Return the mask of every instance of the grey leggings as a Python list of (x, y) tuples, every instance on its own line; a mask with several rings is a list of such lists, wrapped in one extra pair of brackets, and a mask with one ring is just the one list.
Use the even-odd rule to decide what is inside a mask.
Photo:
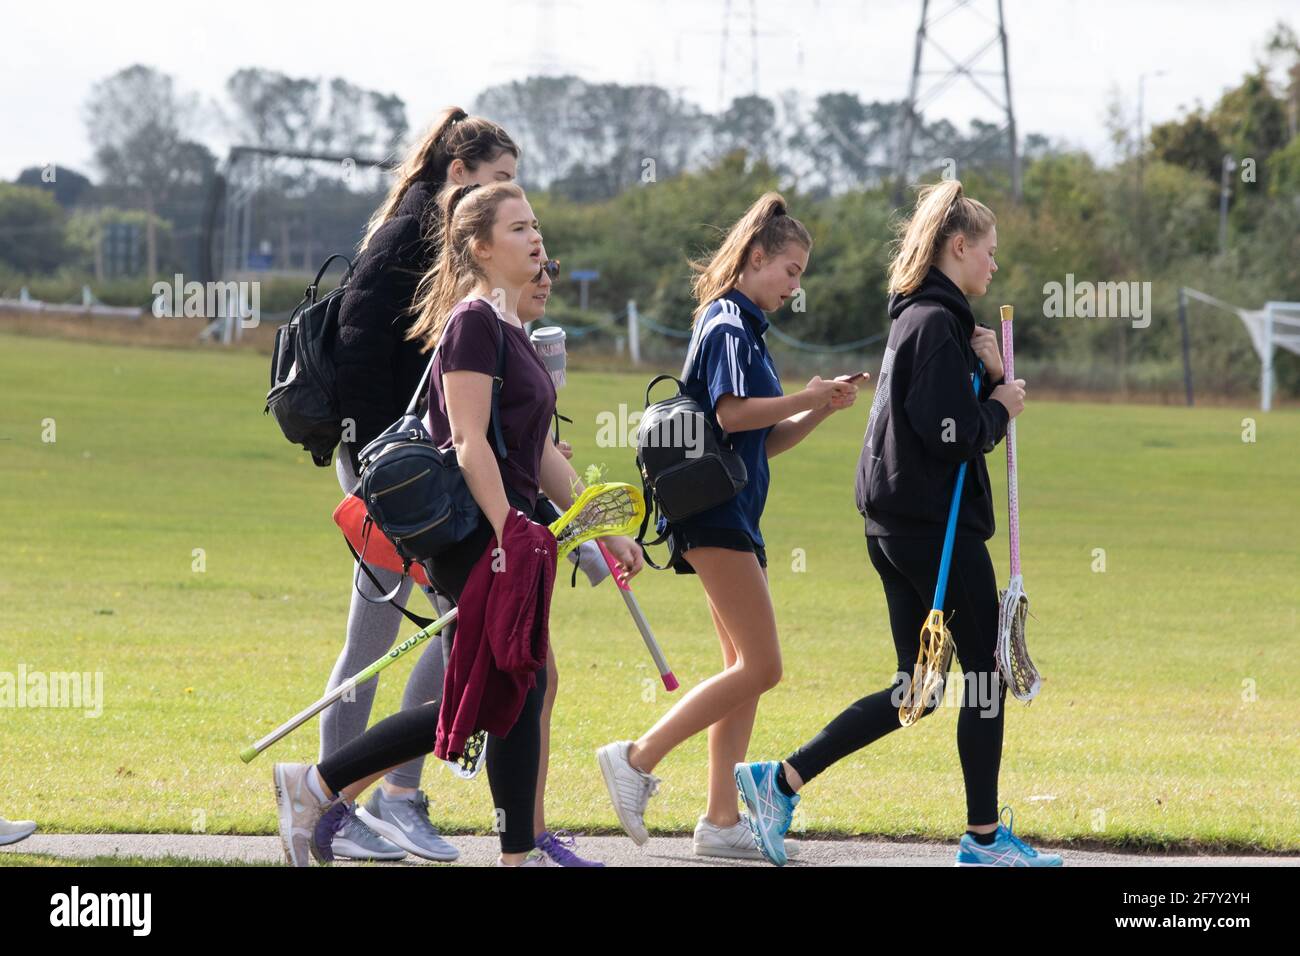
[[(326, 691), (332, 689), (390, 650), (404, 624), (415, 630), (390, 603), (372, 604), (359, 594), (349, 578), (351, 598), (345, 645), (330, 676)], [(356, 688), (354, 700), (343, 700), (322, 712), (320, 720), (320, 760), (325, 759), (365, 732), (379, 681), (377, 677)], [(441, 699), (452, 624), (445, 628), (443, 634), (428, 643), (411, 670), (403, 695), (401, 709), (406, 710)], [(419, 788), (424, 756), (420, 756), (390, 771), (385, 778), (393, 786)], [(370, 598), (376, 599), (398, 584), (399, 574), (371, 566), (371, 571), (385, 590), (377, 591), (363, 573), (359, 585)], [(340, 447), (336, 471), (343, 492), (351, 491), (356, 482), (348, 454)], [(426, 592), (437, 617), (454, 606), (444, 596)], [(394, 600), (405, 607), (411, 595), (413, 582), (407, 577)]]

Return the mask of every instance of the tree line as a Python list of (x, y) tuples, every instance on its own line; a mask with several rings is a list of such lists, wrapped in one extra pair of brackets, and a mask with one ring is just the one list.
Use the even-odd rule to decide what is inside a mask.
[[(893, 151), (904, 104), (863, 100), (853, 92), (735, 98), (727, 109), (712, 114), (659, 86), (588, 82), (576, 76), (536, 77), (486, 88), (470, 108), (501, 123), (521, 145), (520, 176), (542, 220), (548, 251), (566, 267), (599, 270), (586, 314), (578, 312), (576, 285), (561, 278), (551, 315), (578, 331), (607, 329), (631, 298), (655, 324), (684, 330), (691, 312), (688, 259), (705, 251), (762, 190), (780, 189), (816, 241), (800, 310), (776, 314), (773, 324), (806, 342), (828, 345), (870, 337), (887, 329), (885, 273), (895, 223)], [(1179, 378), (1180, 339), (1174, 312), (1178, 286), (1191, 285), (1253, 309), (1266, 300), (1300, 300), (1300, 42), (1281, 23), (1268, 33), (1260, 62), (1215, 102), (1145, 131), (1136, 129), (1127, 103), (1115, 95), (1106, 122), (1119, 159), (1109, 164), (1031, 133), (1022, 142), (1022, 197), (1012, 199), (1004, 144), (992, 125), (975, 118), (964, 131), (944, 120), (920, 125), (908, 186), (954, 174), (998, 215), (1000, 266), (992, 297), (1042, 316), (1047, 285), (1067, 280), (1150, 283), (1153, 320), (1145, 329), (1124, 322), (1057, 317), (1021, 324), (1017, 350), (1040, 377), (1101, 388), (1167, 386)], [(135, 65), (97, 84), (86, 101), (85, 120), (95, 152), (97, 182), (72, 170), (34, 167), (0, 188), (0, 289), (11, 295), (17, 282), (94, 277), (107, 221), (135, 222), (139, 278), (121, 286), (121, 296), (136, 297), (149, 279), (193, 269), (207, 199), (223, 158), (204, 142), (202, 130), (217, 122), (229, 143), (381, 159), (395, 158), (413, 130), (401, 98), (333, 79), (295, 77), (260, 69), (238, 70), (226, 82), (227, 104), (204, 104), (178, 90), (169, 76)], [(351, 250), (385, 186), (383, 173), (357, 173), (322, 163), (276, 160), (259, 163), (251, 229), (254, 248), (270, 250), (270, 268), (302, 272), (331, 252)], [(1259, 374), (1244, 328), (1230, 318), (1197, 313), (1192, 324), (1197, 377), (1207, 389), (1247, 391)], [(1297, 392), (1300, 370), (1289, 355), (1278, 360), (1279, 387)], [(980, 303), (982, 319), (992, 324), (996, 309)]]

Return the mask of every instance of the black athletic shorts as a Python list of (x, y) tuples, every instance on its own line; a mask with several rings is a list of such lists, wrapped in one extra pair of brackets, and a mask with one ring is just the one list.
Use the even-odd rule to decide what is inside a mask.
[(696, 547), (716, 547), (755, 553), (762, 568), (767, 566), (765, 549), (754, 542), (746, 532), (735, 529), (722, 529), (688, 525), (670, 525), (670, 565), (677, 574), (692, 574), (696, 573), (684, 556), (684, 552)]

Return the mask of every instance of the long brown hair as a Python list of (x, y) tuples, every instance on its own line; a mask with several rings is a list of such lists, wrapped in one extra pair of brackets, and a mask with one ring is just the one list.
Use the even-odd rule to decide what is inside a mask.
[(802, 223), (788, 215), (785, 200), (778, 192), (769, 192), (761, 196), (729, 230), (720, 246), (710, 258), (691, 261), (691, 266), (696, 275), (691, 289), (698, 306), (691, 322), (696, 320), (711, 302), (733, 289), (745, 267), (752, 249), (757, 243), (767, 255), (775, 256), (792, 240), (811, 252), (812, 237)]
[(996, 223), (996, 218), (990, 209), (981, 203), (964, 195), (962, 184), (956, 180), (946, 180), (919, 189), (917, 205), (912, 216), (900, 224), (896, 248), (889, 267), (889, 293), (907, 294), (919, 287), (948, 239), (959, 233), (973, 240), (984, 236)]
[(396, 171), (395, 180), (384, 201), (371, 218), (358, 250), (364, 250), (378, 229), (396, 214), (408, 190), (416, 182), (429, 182), (437, 193), (446, 183), (448, 171), (453, 161), (460, 158), (471, 172), (483, 162), (491, 162), (504, 152), (509, 152), (518, 158), (519, 148), (500, 125), (481, 117), (470, 116), (460, 107), (450, 107), (443, 112), (424, 136), (409, 152)]
[(438, 199), (442, 226), (440, 251), (434, 265), (420, 282), (415, 299), (414, 310), (417, 316), (405, 338), (421, 341), (423, 351), (428, 351), (437, 345), (452, 308), (485, 274), (473, 253), (472, 242), (490, 242), (501, 203), (509, 199), (525, 199), (524, 190), (513, 182), (500, 182), (484, 186), (474, 184), (446, 187)]

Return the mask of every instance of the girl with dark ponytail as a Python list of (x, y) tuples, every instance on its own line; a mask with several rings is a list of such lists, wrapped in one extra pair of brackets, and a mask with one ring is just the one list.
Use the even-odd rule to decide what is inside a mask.
[[(410, 339), (418, 285), (438, 257), (442, 233), (437, 196), (445, 185), (512, 181), (515, 175), (519, 149), (499, 125), (455, 107), (445, 110), (397, 168), (392, 186), (367, 226), (351, 280), (344, 294), (334, 355), (344, 435), (338, 454), (337, 470), (340, 487), (349, 492), (356, 483), (357, 453), (405, 411), (427, 363), (419, 342)], [(356, 859), (396, 859), (410, 853), (432, 860), (454, 860), (459, 853), (429, 821), (427, 799), (420, 789), (422, 756), (390, 772), (361, 809), (339, 800), (321, 826), (338, 830), (332, 841), (324, 841), (324, 854)], [(411, 580), (379, 568), (370, 568), (382, 590), (362, 575), (364, 596), (352, 588), (345, 644), (326, 686), (331, 689), (392, 648), (403, 619), (393, 603), (372, 603), (401, 583), (393, 601), (404, 607), (412, 591)], [(320, 759), (325, 759), (366, 731), (378, 680), (357, 687), (354, 700), (341, 702), (320, 715)], [(412, 669), (401, 705), (406, 710), (440, 698), (443, 684), (445, 639), (432, 642)], [(431, 591), (427, 595), (439, 614), (451, 606)]]
[[(538, 577), (538, 592), (525, 573), (518, 588), (505, 584), (492, 594), (492, 615), (485, 615), (484, 579), (498, 570), (497, 555), (528, 563), (528, 553), (550, 555), (540, 498), (542, 492), (563, 512), (585, 487), (550, 436), (557, 393), (549, 373), (525, 332), (517, 308), (545, 263), (538, 223), (523, 191), (513, 183), (453, 186), (442, 193), (443, 244), (417, 304), (418, 318), (408, 335), (425, 350), (438, 349), (429, 362), (428, 434), (438, 447), (454, 447), (456, 461), (481, 514), (476, 530), (426, 563), (431, 581), (454, 601), (471, 600), (471, 572), (479, 573), (474, 607), (486, 618), (476, 632), (483, 644), (459, 644), (472, 628), (454, 637), (451, 661), (462, 690), (452, 690), (451, 705), (482, 698), (474, 717), (487, 732), (486, 771), (499, 832), (501, 866), (548, 866), (556, 863), (554, 849), (538, 848), (534, 826), (547, 681), (546, 669), (508, 674), (478, 667), (474, 655), (496, 640), (520, 640), (503, 621), (532, 621), (530, 632), (521, 636), (534, 648), (545, 646), (550, 582)], [(342, 801), (351, 801), (393, 768), (435, 750), (443, 758), (456, 752), (454, 721), (463, 715), (432, 700), (383, 719), (316, 765), (277, 763), (273, 769), (282, 843), (291, 864), (304, 866), (321, 857), (324, 816)], [(635, 575), (641, 567), (640, 549), (625, 535), (603, 538), (625, 575)], [(500, 351), (505, 353), (495, 412), (507, 453), (500, 459), (487, 438)]]
[(636, 740), (612, 743), (598, 750), (598, 760), (620, 823), (638, 845), (648, 838), (642, 814), (660, 782), (650, 772), (672, 749), (701, 731), (708, 730), (709, 772), (707, 807), (696, 827), (693, 844), (697, 855), (742, 858), (758, 857), (747, 822), (738, 813), (732, 769), (746, 754), (760, 696), (781, 680), (781, 659), (775, 618), (767, 582), (764, 542), (759, 527), (768, 489), (768, 459), (794, 447), (835, 411), (852, 406), (857, 390), (849, 375), (833, 381), (814, 376), (805, 389), (786, 397), (765, 343), (766, 312), (775, 311), (798, 291), (813, 241), (806, 228), (788, 214), (783, 198), (775, 192), (763, 195), (729, 231), (718, 250), (708, 260), (695, 263), (694, 297), (698, 303), (682, 378), (688, 392), (725, 432), (747, 468), (748, 482), (739, 494), (728, 501), (671, 527), (661, 522), (660, 531), (669, 531), (673, 566), (679, 574), (699, 574), (721, 646), (724, 670), (693, 688), (652, 728)]

